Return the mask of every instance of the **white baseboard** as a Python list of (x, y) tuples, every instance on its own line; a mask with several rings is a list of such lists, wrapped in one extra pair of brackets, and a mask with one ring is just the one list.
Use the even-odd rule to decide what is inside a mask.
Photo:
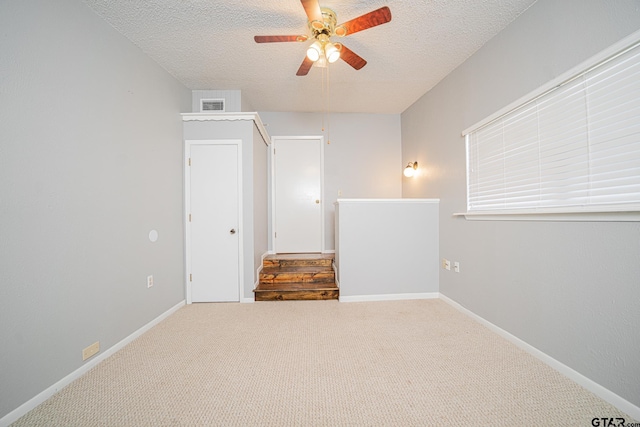
[(640, 407), (637, 406), (576, 371), (522, 340), (474, 313), (453, 300), (441, 294), (440, 299), (483, 325), (512, 343), (540, 360), (546, 364), (604, 400), (635, 419), (640, 421)]
[(251, 291), (252, 296), (251, 297), (247, 297), (243, 296), (240, 298), (240, 303), (251, 303), (255, 301), (255, 295), (254, 291), (256, 290), (259, 285), (259, 276), (261, 269), (262, 268), (259, 268), (257, 274), (257, 278), (255, 282), (254, 283), (254, 287), (252, 293)]
[[(264, 259), (268, 256), (273, 254), (272, 252), (268, 251), (261, 255), (261, 261), (259, 266), (256, 270), (256, 279), (254, 282), (254, 289), (258, 288), (259, 282), (260, 272), (262, 271), (264, 263)], [(255, 296), (253, 295), (250, 297), (243, 297), (240, 299), (240, 303), (251, 303), (255, 302)]]
[(435, 292), (436, 293), (416, 293), (394, 294), (367, 295), (351, 296), (345, 296), (339, 295), (339, 302), (356, 302), (379, 301), (404, 300), (425, 299), (432, 299), (439, 298), (439, 293)]
[(264, 259), (271, 254), (269, 251), (267, 251), (261, 255), (261, 261), (259, 266), (256, 270), (256, 276), (258, 279), (259, 281), (259, 274), (263, 268), (264, 263)]
[(165, 312), (130, 335), (86, 363), (31, 399), (9, 413), (0, 419), (0, 427), (6, 427), (51, 397), (63, 388), (82, 376), (94, 367), (146, 332), (179, 309), (185, 305), (185, 301), (183, 300)]

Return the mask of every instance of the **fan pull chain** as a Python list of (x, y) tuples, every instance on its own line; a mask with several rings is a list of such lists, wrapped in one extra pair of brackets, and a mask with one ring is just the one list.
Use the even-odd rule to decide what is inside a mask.
[(326, 118), (327, 145), (331, 143), (330, 138), (330, 90), (329, 67), (321, 67), (321, 86), (322, 110), (321, 114), (322, 132), (325, 132), (325, 116)]
[(327, 106), (326, 110), (327, 116), (327, 145), (331, 144), (330, 137), (330, 83), (330, 74), (329, 67), (327, 67)]
[[(325, 106), (325, 89), (324, 85), (325, 77), (325, 69), (321, 67), (321, 95), (323, 107)], [(323, 111), (321, 115), (321, 122), (322, 126), (321, 130), (323, 133), (325, 129), (324, 124), (324, 120), (325, 116)]]

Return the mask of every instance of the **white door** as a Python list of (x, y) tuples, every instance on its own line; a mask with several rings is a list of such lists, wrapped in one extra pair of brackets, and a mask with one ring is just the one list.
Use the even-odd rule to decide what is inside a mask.
[(239, 144), (205, 144), (188, 142), (190, 162), (187, 175), (188, 204), (187, 209), (187, 260), (191, 302), (222, 302), (239, 301), (240, 267), (239, 241), (240, 237), (239, 220)]
[(291, 253), (322, 252), (323, 213), (322, 186), (322, 150), (323, 146), (321, 137), (307, 138), (288, 138), (281, 137), (273, 139), (274, 151), (274, 244), (276, 253)]

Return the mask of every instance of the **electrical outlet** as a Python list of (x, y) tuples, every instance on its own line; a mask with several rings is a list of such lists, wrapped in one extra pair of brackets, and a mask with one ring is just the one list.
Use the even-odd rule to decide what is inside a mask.
[(99, 341), (97, 341), (89, 346), (82, 350), (82, 361), (86, 360), (96, 354), (100, 351), (100, 345)]
[(447, 259), (443, 259), (442, 262), (442, 267), (447, 270), (449, 270), (451, 269), (451, 265), (449, 260)]
[(455, 263), (454, 261), (454, 272), (459, 273), (460, 271), (460, 263), (456, 261)]
[(147, 275), (147, 286), (148, 288), (152, 287), (154, 283), (152, 274), (151, 276), (150, 274), (148, 277)]

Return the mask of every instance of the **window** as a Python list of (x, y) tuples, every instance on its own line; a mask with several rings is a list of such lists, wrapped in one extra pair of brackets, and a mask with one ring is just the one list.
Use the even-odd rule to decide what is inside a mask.
[(526, 98), (484, 120), (464, 133), (467, 145), (467, 214), (534, 214), (620, 212), (640, 212), (640, 36), (634, 33), (635, 44), (629, 44), (629, 38), (624, 41), (626, 48), (616, 45), (594, 58), (577, 72), (567, 73)]

